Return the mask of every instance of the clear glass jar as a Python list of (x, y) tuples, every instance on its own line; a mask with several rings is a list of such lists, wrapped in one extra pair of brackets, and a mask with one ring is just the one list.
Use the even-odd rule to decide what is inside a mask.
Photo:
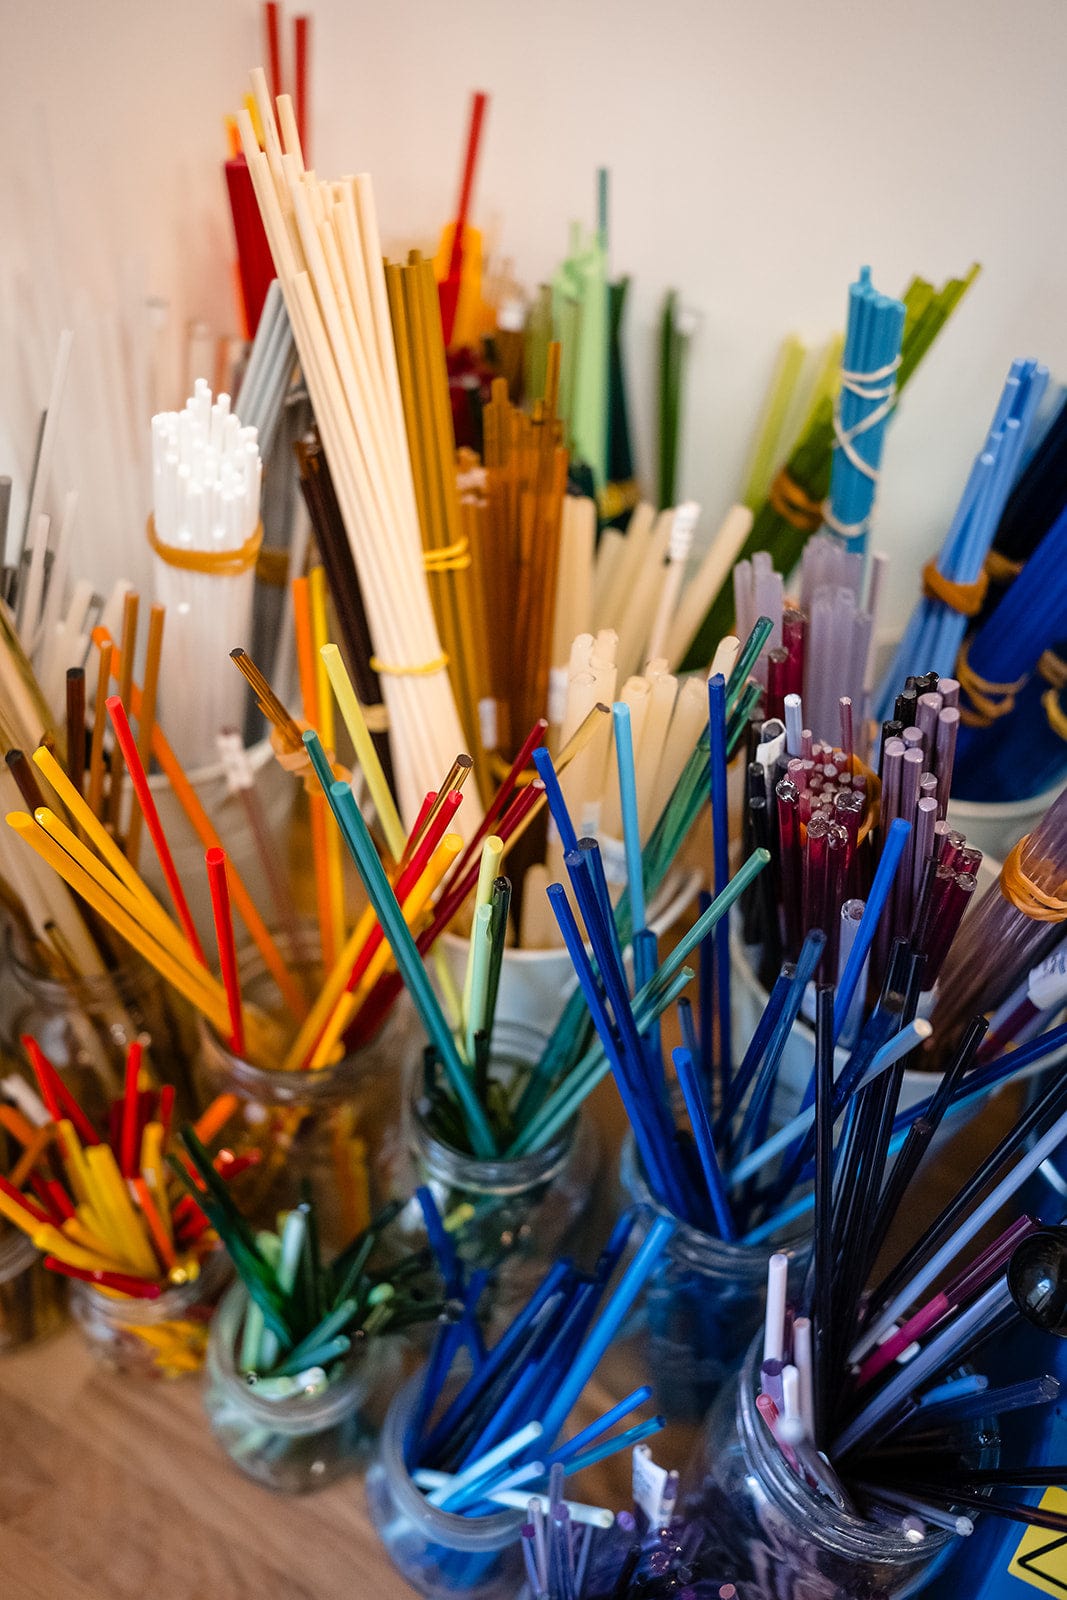
[(198, 1276), (183, 1284), (165, 1287), (157, 1299), (140, 1299), (114, 1294), (79, 1280), (70, 1282), (70, 1311), (95, 1355), (106, 1365), (124, 1375), (158, 1378), (173, 1378), (200, 1371), (206, 1355), (210, 1319), (230, 1275), (230, 1262), (221, 1246), (202, 1259)]
[(28, 1238), (20, 1232), (12, 1231), (0, 1236), (0, 1355), (47, 1337), (62, 1327), (66, 1320), (66, 1279), (45, 1267), (43, 1258)]
[(404, 1447), (408, 1428), (417, 1404), (424, 1375), (419, 1373), (396, 1395), (386, 1415), (377, 1450), (365, 1480), (369, 1515), (392, 1563), (408, 1583), (425, 1597), (463, 1596), (465, 1600), (514, 1600), (523, 1582), (523, 1565), (519, 1536), (526, 1514), (509, 1510), (474, 1518), (444, 1511), (429, 1504), (423, 1492), (413, 1483), (404, 1461)]
[(343, 1371), (322, 1394), (271, 1401), (261, 1397), (238, 1370), (235, 1359), (249, 1297), (243, 1283), (237, 1282), (228, 1290), (213, 1321), (208, 1344), (204, 1405), (213, 1435), (240, 1471), (267, 1487), (292, 1494), (324, 1487), (364, 1463), (374, 1436), (373, 1400), (393, 1384), (399, 1368), (399, 1345), (388, 1337), (372, 1338), (357, 1346)]
[[(809, 1251), (806, 1231), (786, 1232), (779, 1238), (754, 1247), (728, 1242), (678, 1221), (675, 1230), (649, 1280), (640, 1308), (626, 1333), (638, 1343), (643, 1362), (652, 1375), (658, 1408), (674, 1419), (700, 1420), (726, 1380), (736, 1373), (765, 1312), (768, 1260), (776, 1250), (791, 1256), (789, 1283), (794, 1294), (800, 1289)], [(635, 1232), (635, 1243), (643, 1234), (641, 1219), (663, 1209), (652, 1199), (638, 1161), (632, 1133), (628, 1131), (620, 1151), (620, 1184), (629, 1202), (642, 1208)]]
[(9, 927), (7, 948), (11, 1000), (0, 1019), (0, 1040), (13, 1060), (26, 1067), (20, 1036), (31, 1033), (92, 1120), (103, 1119), (108, 1102), (122, 1093), (125, 1060), (129, 1044), (138, 1038), (145, 1047), (145, 1064), (160, 1083), (172, 1083), (178, 1093), (180, 1109), (187, 1111), (193, 1104), (189, 1071), (196, 1047), (190, 1008), (165, 985), (155, 970), (135, 959), (104, 975), (62, 980), (32, 965), (15, 931)]
[(762, 1342), (754, 1340), (735, 1383), (722, 1390), (707, 1420), (692, 1468), (686, 1502), (686, 1516), (699, 1519), (709, 1539), (721, 1544), (723, 1565), (747, 1600), (903, 1600), (927, 1583), (949, 1554), (956, 1536), (929, 1525), (921, 1544), (910, 1543), (898, 1529), (843, 1512), (791, 1470), (755, 1407)]
[[(460, 1212), (464, 1219), (454, 1233), (458, 1254), (469, 1267), (493, 1272), (492, 1306), (498, 1315), (524, 1302), (557, 1256), (581, 1251), (599, 1164), (599, 1143), (589, 1119), (582, 1112), (543, 1149), (514, 1159), (479, 1160), (447, 1143), (429, 1127), (420, 1110), (421, 1050), (418, 1065), (410, 1074), (405, 1125), (408, 1159), (402, 1162), (393, 1178), (393, 1194), (405, 1198), (423, 1183), (429, 1187), (446, 1222)], [(494, 1029), (491, 1071), (506, 1086), (540, 1058), (547, 1036), (524, 1024), (501, 1022)], [(424, 1242), (421, 1208), (413, 1200), (395, 1225), (413, 1247)]]
[[(233, 1183), (234, 1198), (251, 1220), (273, 1228), (277, 1211), (297, 1203), (307, 1186), (316, 1204), (322, 1249), (328, 1254), (340, 1249), (366, 1224), (388, 1196), (389, 1183), (382, 1173), (395, 1163), (398, 1148), (403, 1067), (416, 1025), (410, 999), (403, 991), (375, 1039), (361, 1050), (321, 1069), (290, 1072), (252, 1064), (234, 1055), (204, 1020), (200, 1019), (196, 1079), (201, 1108), (223, 1093), (236, 1095), (241, 1108), (222, 1130), (221, 1141), (238, 1153), (255, 1148), (263, 1158)], [(240, 966), (244, 999), (278, 1015), (278, 993), (257, 952), (246, 952)], [(277, 939), (283, 955), (289, 954), (284, 939)], [(300, 962), (290, 963), (299, 974)]]

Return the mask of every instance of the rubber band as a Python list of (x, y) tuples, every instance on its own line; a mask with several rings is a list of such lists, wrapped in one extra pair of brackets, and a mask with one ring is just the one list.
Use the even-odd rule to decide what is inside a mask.
[(167, 565), (178, 569), (219, 576), (236, 576), (250, 569), (258, 560), (263, 540), (263, 525), (261, 520), (248, 539), (237, 548), (215, 551), (205, 551), (167, 544), (158, 537), (153, 516), (149, 516), (147, 523), (147, 535), (150, 546), (156, 555)]
[(289, 550), (284, 547), (264, 547), (259, 552), (256, 562), (256, 577), (258, 582), (268, 587), (283, 588), (287, 585), (289, 572), (290, 556)]
[(771, 484), (768, 499), (773, 510), (796, 530), (806, 532), (816, 532), (823, 523), (823, 508), (821, 502), (812, 499), (790, 474), (786, 468), (782, 468)]
[(450, 657), (442, 651), (439, 656), (425, 663), (414, 665), (400, 665), (383, 662), (377, 656), (371, 655), (369, 664), (372, 670), (379, 675), (424, 677), (432, 675), (448, 666)]
[[(322, 789), (315, 773), (307, 748), (302, 742), (298, 749), (287, 750), (277, 731), (273, 730), (269, 737), (275, 757), (284, 771), (303, 780), (306, 791), (312, 795), (322, 795)], [(327, 751), (327, 756), (335, 779), (351, 783), (351, 772), (337, 762), (333, 751)], [(305, 732), (310, 725), (302, 722), (298, 725)]]
[(382, 702), (371, 705), (364, 705), (360, 706), (368, 731), (373, 734), (383, 734), (389, 731), (390, 723), (388, 709)]
[(984, 603), (989, 583), (989, 574), (983, 570), (975, 580), (969, 583), (953, 581), (940, 572), (934, 559), (930, 559), (922, 569), (923, 590), (928, 598), (939, 600), (959, 615), (970, 617), (977, 615)]
[(842, 522), (834, 515), (828, 499), (822, 506), (822, 521), (841, 539), (848, 540), (862, 536), (867, 528), (869, 516), (856, 523), (847, 524)]
[(1041, 702), (1051, 731), (1067, 743), (1067, 715), (1060, 704), (1057, 690), (1051, 687), (1042, 695)]
[(1023, 570), (1024, 563), (1019, 561), (1013, 561), (994, 549), (990, 549), (985, 558), (984, 567), (991, 581), (997, 584), (1004, 584), (1014, 580)]
[(470, 567), (472, 559), (470, 554), (469, 541), (466, 536), (462, 536), (451, 544), (438, 548), (424, 551), (423, 562), (425, 570), (429, 573), (464, 570)]
[(1067, 900), (1063, 896), (1041, 888), (1024, 870), (1021, 863), (1023, 852), (1030, 839), (1029, 833), (1019, 840), (1010, 853), (1002, 867), (999, 882), (1001, 893), (1017, 910), (1032, 920), (1051, 923), (1057, 923), (1067, 920)]
[[(502, 757), (497, 751), (492, 751), (488, 757), (488, 761), (491, 775), (502, 783), (509, 775), (512, 765)], [(515, 782), (516, 788), (523, 788), (538, 780), (537, 770), (528, 770), (519, 774)]]
[[(854, 441), (886, 419), (892, 412), (896, 391), (895, 373), (901, 364), (900, 355), (882, 368), (863, 373), (841, 369), (839, 390), (834, 402), (832, 417), (836, 449), (840, 448), (854, 469), (869, 479), (876, 490), (881, 470), (867, 462), (855, 448)], [(866, 533), (870, 513), (859, 522), (847, 524), (836, 518), (828, 499), (821, 510), (822, 520), (839, 537), (848, 541)], [(882, 402), (848, 428), (844, 427), (841, 416), (841, 398), (845, 391), (865, 401)]]
[(1053, 649), (1047, 649), (1038, 660), (1036, 671), (1057, 692), (1067, 686), (1067, 663)]
[(1028, 674), (1013, 683), (999, 683), (984, 679), (969, 664), (967, 644), (961, 648), (955, 675), (971, 703), (968, 707), (960, 706), (961, 721), (969, 727), (984, 727), (1011, 713), (1015, 706), (1016, 698), (1028, 681)]

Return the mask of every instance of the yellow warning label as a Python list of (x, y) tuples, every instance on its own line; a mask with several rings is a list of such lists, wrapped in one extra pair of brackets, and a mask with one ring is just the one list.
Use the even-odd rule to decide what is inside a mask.
[[(1067, 1533), (1055, 1533), (1050, 1530), (1034, 1527), (1026, 1530), (1016, 1550), (1008, 1569), (1009, 1574), (1043, 1592), (1067, 1600)], [(1067, 1514), (1067, 1492), (1059, 1488), (1051, 1487), (1046, 1490), (1039, 1503), (1042, 1508)]]

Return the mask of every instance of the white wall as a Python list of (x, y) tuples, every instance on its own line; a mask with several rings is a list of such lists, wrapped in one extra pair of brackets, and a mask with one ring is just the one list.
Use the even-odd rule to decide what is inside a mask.
[[(706, 505), (705, 527), (735, 493), (752, 425), (781, 335), (793, 328), (820, 338), (843, 316), (846, 282), (869, 260), (879, 288), (897, 293), (914, 269), (940, 281), (981, 259), (985, 272), (915, 383), (889, 439), (878, 542), (899, 553), (891, 599), (898, 614), (914, 592), (915, 564), (938, 540), (1012, 357), (1034, 353), (1067, 376), (1067, 335), (1060, 298), (1067, 229), (1062, 197), (1067, 13), (1057, 0), (906, 0), (881, 5), (785, 0), (541, 0), (534, 6), (490, 0), (314, 0), (313, 155), (320, 172), (372, 171), (386, 238), (396, 246), (432, 239), (453, 204), (470, 88), (491, 92), (474, 220), (499, 222), (503, 244), (527, 282), (549, 271), (564, 249), (569, 218), (592, 219), (596, 165), (612, 168), (612, 264), (634, 278), (629, 324), (630, 373), (640, 464), (651, 468), (654, 325), (664, 287), (672, 284), (702, 316), (687, 396), (681, 487)], [(102, 285), (119, 253), (144, 254), (149, 282), (186, 314), (230, 323), (229, 229), (220, 169), (223, 113), (236, 107), (248, 67), (262, 59), (259, 6), (248, 0), (3, 0), (1, 214), (27, 239), (27, 203), (40, 207), (51, 187), (68, 247), (61, 267), (68, 281)], [(47, 126), (53, 178), (48, 179), (41, 130)]]

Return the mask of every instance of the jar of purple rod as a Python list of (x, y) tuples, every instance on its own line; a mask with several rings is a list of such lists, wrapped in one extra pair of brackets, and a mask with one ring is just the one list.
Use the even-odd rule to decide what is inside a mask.
[(763, 1340), (755, 1339), (735, 1380), (721, 1391), (709, 1416), (690, 1468), (685, 1505), (687, 1519), (704, 1521), (707, 1538), (721, 1542), (723, 1567), (729, 1570), (745, 1600), (904, 1600), (924, 1586), (947, 1559), (956, 1541), (952, 1533), (929, 1525), (915, 1543), (899, 1522), (894, 1526), (841, 1510), (791, 1469), (756, 1407)]
[[(628, 1331), (653, 1379), (657, 1408), (677, 1420), (701, 1420), (726, 1380), (735, 1374), (765, 1313), (769, 1259), (774, 1252), (788, 1255), (790, 1288), (798, 1291), (807, 1261), (811, 1230), (798, 1223), (763, 1244), (751, 1246), (725, 1240), (679, 1220), (650, 1279), (643, 1302)], [(664, 1210), (652, 1198), (638, 1160), (632, 1134), (627, 1133), (620, 1155), (620, 1183), (628, 1201), (651, 1213)]]

